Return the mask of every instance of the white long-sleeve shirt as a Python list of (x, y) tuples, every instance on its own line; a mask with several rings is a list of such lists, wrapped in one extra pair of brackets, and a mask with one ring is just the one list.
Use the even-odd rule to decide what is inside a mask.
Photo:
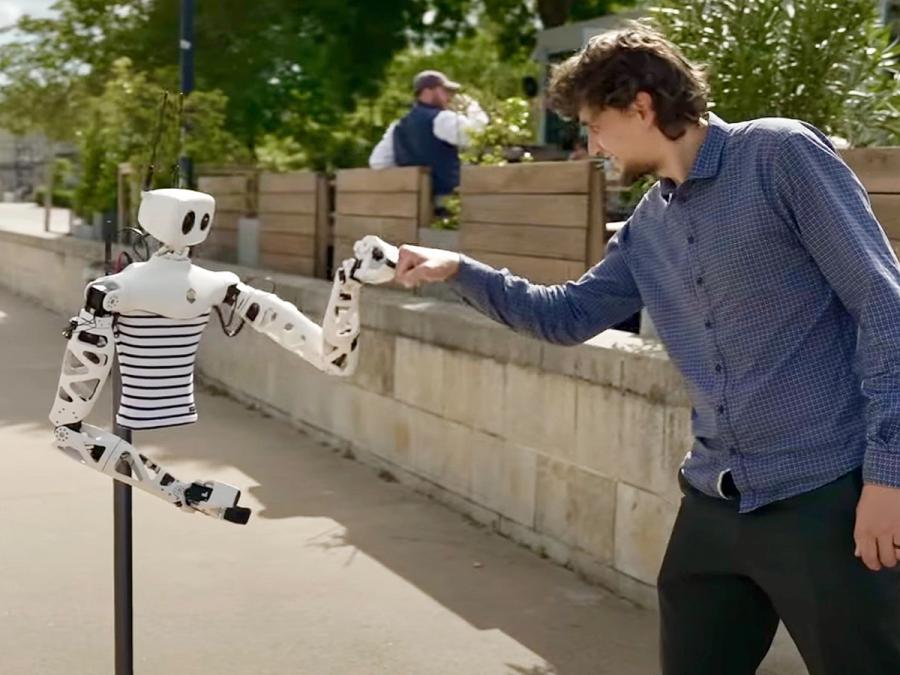
[[(436, 137), (446, 142), (461, 148), (467, 147), (471, 140), (469, 134), (474, 131), (479, 131), (487, 125), (489, 118), (477, 101), (471, 100), (464, 112), (458, 112), (447, 110), (443, 110), (436, 115), (433, 121), (433, 132)], [(390, 123), (383, 136), (370, 155), (369, 162), (370, 167), (374, 169), (382, 169), (396, 166), (394, 154), (393, 134), (398, 121)]]

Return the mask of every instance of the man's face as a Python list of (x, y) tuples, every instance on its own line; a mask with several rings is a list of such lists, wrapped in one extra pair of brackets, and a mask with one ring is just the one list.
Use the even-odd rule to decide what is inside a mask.
[(579, 120), (588, 132), (588, 151), (591, 156), (601, 155), (613, 157), (627, 176), (637, 176), (655, 171), (658, 167), (659, 133), (655, 125), (652, 109), (646, 110), (647, 100), (639, 99), (626, 109), (608, 108), (600, 109), (584, 105), (579, 112)]
[(447, 109), (451, 102), (455, 93), (454, 91), (442, 86), (435, 87), (435, 101), (437, 106), (443, 109)]

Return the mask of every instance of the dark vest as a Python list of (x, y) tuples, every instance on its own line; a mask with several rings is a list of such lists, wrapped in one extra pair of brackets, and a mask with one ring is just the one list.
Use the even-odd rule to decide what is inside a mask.
[(458, 186), (460, 177), (460, 161), (457, 147), (436, 137), (433, 132), (433, 122), (441, 109), (420, 103), (416, 103), (407, 115), (402, 118), (395, 127), (393, 135), (393, 146), (396, 166), (428, 166), (431, 170), (433, 194), (439, 196), (450, 194)]

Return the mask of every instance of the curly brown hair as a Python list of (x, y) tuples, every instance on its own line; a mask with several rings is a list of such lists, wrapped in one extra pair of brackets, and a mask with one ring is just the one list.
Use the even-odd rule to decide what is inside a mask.
[(703, 69), (687, 60), (678, 48), (653, 29), (642, 24), (632, 23), (628, 27), (593, 37), (584, 49), (553, 69), (549, 90), (549, 104), (561, 115), (568, 118), (577, 118), (580, 108), (586, 105), (598, 109), (611, 108), (625, 109), (633, 102), (638, 92), (646, 92), (652, 97), (658, 127), (672, 141), (682, 136), (689, 125), (697, 123), (707, 110), (708, 87)]

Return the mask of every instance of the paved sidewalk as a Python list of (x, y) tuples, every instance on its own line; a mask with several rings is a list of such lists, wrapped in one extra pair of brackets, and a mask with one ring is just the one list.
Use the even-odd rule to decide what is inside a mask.
[[(135, 434), (141, 449), (186, 478), (214, 478), (245, 487), (244, 500), (256, 513), (245, 528), (182, 512), (135, 491), (135, 646), (137, 675), (648, 675), (656, 672), (656, 617), (577, 579), (573, 574), (465, 520), (457, 514), (397, 484), (380, 481), (372, 469), (344, 458), (285, 425), (209, 391), (199, 394), (200, 423), (183, 429)], [(0, 289), (0, 444), (4, 481), (0, 504), (0, 672), (4, 675), (101, 675), (113, 672), (111, 481), (54, 452), (47, 418), (65, 345), (60, 333), (64, 320)], [(111, 406), (108, 390), (90, 420), (106, 426)]]
[(68, 234), (70, 230), (70, 217), (68, 209), (54, 207), (51, 211), (50, 229), (49, 233), (44, 230), (45, 212), (44, 207), (32, 202), (14, 202), (10, 203), (0, 202), (0, 229), (8, 231), (39, 236), (56, 236)]

